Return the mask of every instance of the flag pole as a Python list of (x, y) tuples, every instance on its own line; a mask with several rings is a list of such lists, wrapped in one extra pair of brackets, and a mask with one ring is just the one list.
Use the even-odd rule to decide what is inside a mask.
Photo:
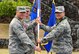
[(49, 54), (49, 52), (46, 53)]
[(54, 5), (55, 4), (55, 0), (53, 0)]
[[(40, 5), (41, 1), (39, 0), (35, 1), (37, 2), (37, 17), (40, 17), (40, 13), (41, 3)], [(39, 26), (39, 22), (37, 26), (38, 26), (38, 40), (39, 38), (39, 28), (40, 30)], [(38, 47), (40, 47), (40, 44), (38, 44)], [(39, 51), (38, 54), (40, 54)]]
[(34, 5), (35, 1), (35, 0), (33, 2)]
[(50, 53), (52, 54), (52, 52)]

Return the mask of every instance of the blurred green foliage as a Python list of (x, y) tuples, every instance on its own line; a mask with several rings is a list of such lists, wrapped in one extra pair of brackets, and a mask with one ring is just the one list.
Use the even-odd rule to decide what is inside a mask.
[(31, 8), (32, 4), (31, 4), (26, 0), (16, 0), (18, 1), (10, 0), (2, 0), (4, 1), (0, 2), (0, 22), (3, 23), (1, 22), (8, 23), (11, 21), (14, 16), (16, 12), (16, 7), (19, 6), (30, 6)]

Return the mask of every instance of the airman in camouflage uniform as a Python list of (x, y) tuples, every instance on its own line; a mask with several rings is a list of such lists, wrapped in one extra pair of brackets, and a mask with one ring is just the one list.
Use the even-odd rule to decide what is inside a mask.
[[(47, 41), (53, 40), (53, 49), (56, 52), (56, 54), (72, 54), (72, 50), (73, 48), (72, 48), (72, 37), (71, 37), (71, 29), (67, 19), (68, 20), (67, 17), (65, 16), (65, 12), (64, 12), (65, 11), (63, 6), (58, 6), (56, 7), (56, 11), (55, 12), (56, 12), (57, 23), (56, 26), (53, 27), (48, 27), (48, 26), (46, 26), (44, 24), (41, 24), (41, 28), (46, 31), (49, 31), (51, 33), (48, 34), (40, 40), (37, 41), (42, 43), (46, 43)], [(50, 31), (51, 31), (51, 32)]]
[[(26, 54), (31, 54), (31, 52), (29, 51), (30, 49), (28, 47), (29, 47), (37, 51), (41, 51), (42, 50), (33, 43), (32, 40), (28, 36), (23, 27), (22, 21), (25, 17), (27, 15), (25, 14), (26, 13), (26, 7), (25, 6), (19, 6), (17, 7), (16, 16), (14, 17), (9, 26), (9, 52), (10, 54), (25, 54), (26, 53)], [(33, 21), (30, 24), (27, 25), (32, 26), (35, 23), (35, 20)], [(26, 52), (27, 52), (27, 53)]]
[[(23, 21), (23, 25), (24, 29), (28, 36), (33, 42), (35, 44), (36, 44), (37, 34), (37, 29), (36, 25), (38, 24), (34, 23), (33, 25), (31, 25), (32, 23), (30, 16), (30, 7), (26, 6), (26, 17)], [(35, 50), (32, 48), (28, 46), (29, 50), (30, 48), (29, 53), (31, 54), (35, 54)], [(30, 23), (31, 26), (29, 26)], [(27, 54), (27, 52), (25, 53)], [(34, 21), (34, 20), (33, 19), (33, 21)]]

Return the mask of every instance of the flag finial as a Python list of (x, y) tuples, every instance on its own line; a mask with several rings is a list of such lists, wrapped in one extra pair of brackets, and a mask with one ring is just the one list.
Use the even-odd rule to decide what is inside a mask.
[(55, 0), (51, 1), (55, 4)]

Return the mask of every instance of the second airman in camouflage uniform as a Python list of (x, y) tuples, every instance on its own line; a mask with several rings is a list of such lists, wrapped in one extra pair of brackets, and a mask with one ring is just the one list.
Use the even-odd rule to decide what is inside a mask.
[[(24, 27), (24, 29), (29, 38), (33, 41), (34, 44), (36, 44), (36, 39), (37, 39), (37, 27), (36, 26), (37, 24), (36, 23), (32, 24), (32, 22), (35, 21), (33, 20), (31, 21), (31, 18), (30, 18), (30, 7), (26, 6), (26, 18), (23, 20), (23, 27)], [(30, 49), (29, 52), (30, 54), (35, 54), (35, 50), (34, 49), (28, 46), (29, 49)], [(29, 26), (29, 23), (31, 26)], [(26, 52), (26, 54), (28, 53)], [(31, 24), (32, 24), (32, 25)]]

